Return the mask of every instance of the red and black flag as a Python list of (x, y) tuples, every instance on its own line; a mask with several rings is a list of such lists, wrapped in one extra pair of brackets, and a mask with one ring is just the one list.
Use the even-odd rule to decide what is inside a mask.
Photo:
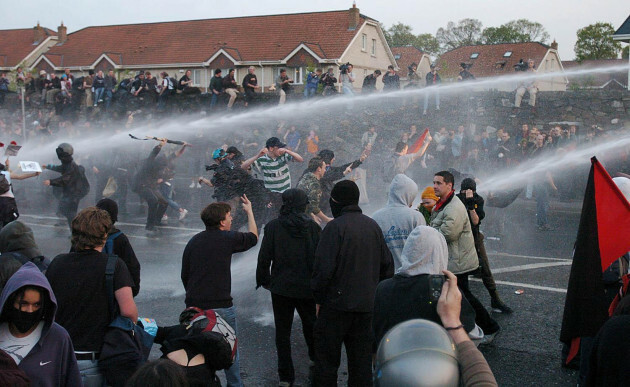
[(630, 250), (630, 205), (610, 176), (594, 156), (585, 192), (577, 238), (575, 245), (564, 311), (560, 340), (572, 347), (566, 361), (567, 365), (578, 352), (580, 337), (593, 337), (608, 318), (609, 303), (606, 298), (602, 274), (613, 262)]
[(426, 138), (429, 132), (429, 128), (426, 128), (423, 132), (414, 142), (409, 148), (407, 152), (407, 154), (417, 153), (421, 148), (424, 144)]

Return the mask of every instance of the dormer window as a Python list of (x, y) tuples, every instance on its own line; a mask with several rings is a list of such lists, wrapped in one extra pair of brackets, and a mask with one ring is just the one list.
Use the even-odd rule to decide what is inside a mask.
[(401, 54), (395, 54), (394, 56), (395, 60), (399, 60), (401, 58)]
[(503, 55), (504, 58), (508, 58), (512, 56), (512, 51), (506, 51)]
[(470, 59), (477, 59), (479, 55), (479, 53), (475, 52), (476, 53), (472, 53), (470, 57)]

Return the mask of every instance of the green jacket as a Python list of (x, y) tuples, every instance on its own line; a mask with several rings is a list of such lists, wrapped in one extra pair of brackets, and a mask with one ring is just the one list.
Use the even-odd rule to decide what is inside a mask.
[(310, 215), (311, 214), (318, 214), (321, 210), (319, 206), (322, 195), (322, 190), (320, 180), (311, 172), (307, 172), (300, 180), (296, 188), (300, 189), (306, 192), (309, 200), (309, 203), (306, 208), (306, 213)]
[(474, 242), (471, 226), (465, 206), (457, 196), (453, 195), (449, 201), (437, 211), (434, 209), (431, 217), (430, 226), (436, 229), (445, 237), (447, 244), (449, 256), (448, 265), (448, 270), (456, 274), (462, 274), (478, 269), (479, 263)]

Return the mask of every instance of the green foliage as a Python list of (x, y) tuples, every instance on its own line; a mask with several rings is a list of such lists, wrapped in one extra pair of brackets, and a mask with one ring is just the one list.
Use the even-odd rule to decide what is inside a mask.
[(549, 40), (549, 35), (540, 23), (530, 21), (526, 19), (520, 19), (518, 20), (514, 20), (497, 27), (489, 27), (483, 30), (481, 39), (484, 44), (509, 43), (514, 43), (538, 41), (539, 42), (544, 43)]
[(629, 59), (630, 47), (630, 45), (626, 45), (622, 50), (622, 58), (625, 59)]
[(439, 28), (436, 34), (436, 37), (442, 50), (446, 51), (463, 46), (480, 44), (482, 41), (482, 29), (483, 25), (480, 20), (467, 18), (461, 20), (456, 24), (453, 22), (449, 21), (446, 28)]
[(598, 22), (577, 30), (577, 41), (574, 48), (577, 62), (589, 59), (612, 59), (617, 58), (622, 45), (611, 38), (615, 31), (614, 27), (609, 23)]
[(401, 23), (397, 23), (389, 28), (388, 30), (383, 30), (387, 41), (390, 46), (413, 46), (430, 55), (434, 55), (439, 52), (439, 44), (436, 38), (432, 35), (427, 33), (416, 35), (412, 32), (412, 27)]

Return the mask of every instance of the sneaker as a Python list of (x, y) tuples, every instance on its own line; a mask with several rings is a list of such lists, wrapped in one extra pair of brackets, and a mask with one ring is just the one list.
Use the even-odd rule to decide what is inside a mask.
[(190, 187), (191, 189), (195, 188), (195, 182), (194, 181), (189, 185), (189, 189)]
[(161, 219), (163, 221), (168, 221), (168, 217), (165, 213)]
[(511, 314), (513, 313), (513, 310), (504, 303), (501, 299), (497, 298), (493, 298), (491, 301), (491, 306), (493, 311), (498, 313)]
[(500, 326), (499, 329), (493, 333), (491, 334), (485, 334), (483, 338), (480, 340), (479, 344), (480, 346), (484, 345), (488, 345), (492, 343), (496, 337), (497, 336), (500, 334), (501, 330)]
[(188, 213), (188, 210), (185, 209), (179, 213), (179, 217), (178, 220), (181, 221), (185, 218)]
[(201, 188), (201, 185), (198, 181), (196, 184), (196, 188)]

